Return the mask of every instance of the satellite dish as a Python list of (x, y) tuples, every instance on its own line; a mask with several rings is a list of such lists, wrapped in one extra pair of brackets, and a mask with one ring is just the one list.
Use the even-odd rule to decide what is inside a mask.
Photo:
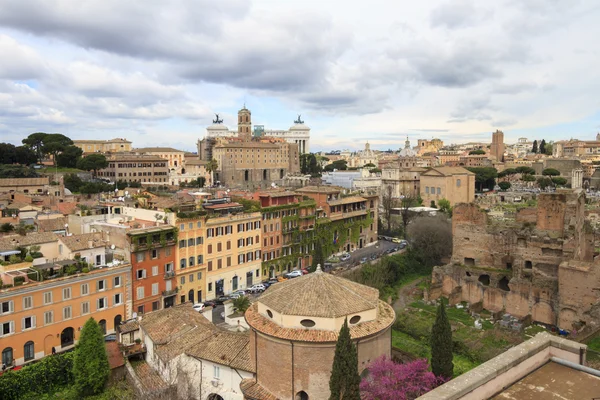
[(118, 190), (119, 189), (115, 188), (115, 192), (118, 192)]
[(116, 246), (113, 244), (109, 247), (113, 250), (114, 250)]
[(128, 193), (130, 192), (126, 191), (124, 193), (126, 196), (130, 194)]
[(137, 312), (133, 312), (132, 317), (134, 319), (138, 318), (137, 317)]

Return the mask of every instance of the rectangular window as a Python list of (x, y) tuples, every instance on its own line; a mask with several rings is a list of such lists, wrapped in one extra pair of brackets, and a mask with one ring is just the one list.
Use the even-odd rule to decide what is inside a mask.
[(2, 328), (1, 333), (0, 331), (0, 336), (2, 336), (14, 333), (15, 332), (14, 327), (14, 322), (12, 321), (8, 321), (10, 322), (4, 322), (1, 324)]
[(10, 301), (6, 301), (1, 303), (0, 311), (0, 315), (13, 312), (14, 310), (14, 304), (12, 300)]
[(71, 299), (71, 288), (63, 288), (63, 300), (67, 300)]
[(193, 282), (194, 280), (194, 275), (192, 274), (190, 274), (188, 278), (189, 280), (189, 282)]
[(165, 250), (165, 254), (166, 256), (170, 256), (171, 254), (171, 247), (167, 247)]
[(159, 270), (158, 266), (152, 266), (152, 276), (157, 276), (159, 272)]
[(212, 282), (209, 282), (208, 285), (208, 291), (211, 292), (212, 292)]
[[(98, 283), (98, 291), (103, 291), (107, 289), (107, 287), (106, 280), (100, 280), (96, 283)], [(145, 277), (145, 272), (144, 275)]]
[(197, 237), (196, 240), (196, 245), (202, 245), (203, 243), (203, 237)]
[(212, 244), (209, 244), (207, 248), (207, 250), (208, 254), (212, 254)]
[(114, 305), (118, 305), (122, 304), (122, 294), (118, 293), (114, 295)]
[(425, 187), (425, 193), (428, 194), (429, 194), (429, 187)]
[(173, 264), (174, 263), (168, 263), (166, 264), (165, 265), (165, 273), (170, 273), (174, 271)]
[(28, 296), (23, 298), (23, 309), (31, 309), (33, 306), (33, 300), (32, 296)]
[(456, 184), (457, 187), (460, 187), (461, 185), (461, 179), (457, 179)]
[(44, 313), (44, 321), (45, 325), (48, 325), (53, 323), (53, 311), (48, 311)]
[(190, 267), (194, 265), (195, 263), (195, 257), (193, 256), (189, 258), (189, 265)]
[(52, 292), (45, 292), (44, 295), (44, 305), (47, 305), (52, 303), (53, 301), (53, 297)]
[(185, 229), (185, 224), (180, 224), (180, 231), (184, 231)]
[(137, 280), (146, 278), (146, 270), (144, 269), (138, 269), (136, 272)]
[(256, 269), (255, 273), (256, 277), (259, 277), (259, 269)]
[(197, 264), (199, 265), (203, 264), (203, 257), (204, 256), (200, 255), (198, 256), (197, 257)]
[(229, 255), (227, 258), (227, 262), (226, 266), (229, 267), (231, 266), (231, 258)]
[(217, 262), (217, 269), (221, 269), (222, 267), (222, 259), (218, 259)]
[(82, 315), (91, 313), (90, 312), (90, 309), (89, 302), (83, 302), (82, 304), (81, 313)]
[(193, 223), (189, 223), (188, 225), (188, 229), (192, 230), (193, 228)]
[(202, 272), (198, 272), (197, 275), (197, 280), (201, 280), (202, 278)]
[(158, 249), (155, 249), (151, 250), (151, 258), (154, 259), (158, 258), (159, 256), (159, 251)]
[(144, 305), (140, 305), (139, 307), (138, 305), (137, 312), (139, 314), (143, 314), (145, 309)]
[(183, 248), (186, 247), (186, 240), (180, 240), (179, 243), (179, 248)]
[(152, 309), (153, 311), (157, 311), (159, 308), (159, 303), (158, 301), (154, 301), (152, 304)]
[(207, 266), (208, 271), (212, 271), (213, 267), (213, 263), (212, 261), (208, 261)]
[(35, 328), (35, 316), (29, 316), (31, 317), (26, 317), (22, 319), (22, 330), (30, 329)]
[(201, 222), (197, 222), (197, 228), (201, 228)]
[(218, 380), (220, 377), (220, 367), (216, 365), (213, 365), (213, 377)]
[(185, 281), (185, 276), (181, 276), (180, 279), (180, 284), (183, 285), (185, 284), (186, 280)]
[(63, 320), (67, 320), (72, 318), (72, 311), (71, 306), (68, 306), (63, 308)]
[(97, 300), (97, 310), (102, 310), (107, 308), (108, 306), (107, 298), (100, 298), (98, 299)]
[(145, 258), (145, 253), (143, 252), (140, 252), (136, 253), (136, 261), (139, 262), (143, 262)]
[(187, 264), (187, 259), (183, 258), (180, 261), (180, 268), (182, 269), (186, 268)]
[(152, 286), (152, 295), (158, 295), (159, 287), (158, 288), (158, 283), (153, 283)]
[(437, 194), (440, 195), (441, 193), (441, 188), (439, 187), (437, 187)]
[(138, 287), (137, 290), (137, 299), (143, 299), (144, 297), (144, 287)]
[(214, 237), (214, 228), (209, 228), (207, 231), (207, 237)]
[(189, 239), (188, 240), (188, 247), (191, 247), (195, 245), (195, 239), (193, 238)]

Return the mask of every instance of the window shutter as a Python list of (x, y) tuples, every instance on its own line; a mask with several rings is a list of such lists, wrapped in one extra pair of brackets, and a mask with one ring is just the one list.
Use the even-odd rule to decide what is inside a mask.
[(22, 330), (26, 329), (25, 328), (25, 318), (22, 318)]
[(15, 328), (14, 321), (10, 321), (9, 325), (10, 327), (10, 333), (14, 333), (15, 332)]
[(32, 327), (35, 328), (36, 326), (36, 316), (32, 316)]
[(9, 303), (9, 306), (10, 312), (14, 312), (14, 301), (11, 300)]

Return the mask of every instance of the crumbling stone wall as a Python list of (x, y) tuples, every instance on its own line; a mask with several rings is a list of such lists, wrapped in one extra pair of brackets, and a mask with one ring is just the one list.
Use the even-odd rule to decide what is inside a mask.
[(565, 329), (572, 329), (583, 324), (600, 323), (595, 315), (600, 313), (600, 260), (594, 262), (593, 255), (594, 238), (591, 227), (585, 220), (585, 194), (581, 191), (563, 191), (538, 196), (538, 207), (519, 211), (513, 221), (498, 221), (488, 217), (487, 213), (474, 204), (458, 204), (453, 210), (453, 252), (450, 265), (434, 268), (430, 297), (448, 296), (451, 303), (467, 301), (471, 304), (481, 302), (484, 308), (494, 312), (504, 311), (519, 317), (531, 316), (532, 320), (560, 326)]

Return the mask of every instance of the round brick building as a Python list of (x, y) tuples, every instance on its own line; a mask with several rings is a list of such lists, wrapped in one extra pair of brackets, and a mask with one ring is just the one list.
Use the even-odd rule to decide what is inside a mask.
[(250, 356), (256, 372), (255, 379), (242, 381), (241, 386), (245, 399), (254, 400), (327, 400), (330, 394), (329, 382), (338, 334), (347, 317), (351, 335), (357, 346), (358, 352), (359, 372), (363, 371), (370, 362), (383, 355), (390, 357), (391, 347), (391, 328), (396, 316), (391, 306), (380, 300), (378, 290), (322, 272), (319, 267), (316, 272), (277, 284), (268, 289), (246, 312), (245, 317), (250, 329)]

